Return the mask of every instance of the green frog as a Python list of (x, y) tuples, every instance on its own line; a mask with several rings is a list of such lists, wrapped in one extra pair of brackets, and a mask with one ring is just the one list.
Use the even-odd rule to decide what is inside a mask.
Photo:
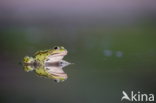
[(67, 79), (68, 76), (67, 75), (63, 70), (61, 66), (40, 66), (38, 67), (36, 68), (38, 69), (34, 69), (34, 71), (38, 76), (47, 78), (52, 79), (56, 82), (62, 82)]
[[(33, 71), (35, 72), (37, 76), (47, 78), (52, 79), (56, 82), (62, 82), (67, 79), (68, 76), (67, 75), (63, 70), (63, 68), (62, 70), (63, 66), (60, 66), (59, 63), (56, 65), (43, 65), (45, 66), (41, 65), (43, 66), (39, 65), (35, 66), (36, 65), (23, 65), (23, 67), (26, 72)], [(66, 66), (68, 65), (70, 64), (66, 64)]]
[[(46, 65), (42, 66), (44, 65), (23, 65), (23, 67), (26, 72), (33, 71), (35, 72), (37, 76), (47, 78), (52, 79), (56, 82), (62, 82), (67, 79), (68, 76), (67, 75), (63, 70), (62, 68), (71, 64), (72, 63), (68, 63), (68, 62), (63, 60), (62, 62), (61, 60), (61, 64), (59, 63), (53, 63)], [(62, 65), (63, 64), (65, 65)]]
[(59, 46), (55, 46), (53, 49), (47, 50), (42, 50), (38, 51), (33, 55), (35, 56), (29, 57), (30, 56), (25, 56), (23, 60), (22, 61), (23, 64), (37, 64), (44, 65), (46, 63), (51, 63), (63, 61), (62, 60), (65, 55), (67, 55), (67, 51), (63, 46), (57, 47)]

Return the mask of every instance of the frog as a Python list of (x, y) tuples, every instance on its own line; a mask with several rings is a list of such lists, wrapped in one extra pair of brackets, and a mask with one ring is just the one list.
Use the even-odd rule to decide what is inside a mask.
[(35, 68), (34, 71), (35, 72), (37, 76), (47, 78), (52, 79), (56, 82), (59, 83), (57, 82), (62, 82), (66, 80), (68, 76), (67, 75), (64, 71), (63, 72), (62, 66), (39, 66)]
[[(65, 67), (65, 66), (63, 66), (58, 63), (53, 63), (50, 65), (43, 65), (45, 66), (41, 65), (43, 66), (39, 65), (23, 65), (23, 69), (27, 72), (29, 72), (34, 71), (37, 76), (51, 79), (58, 83), (58, 82), (62, 82), (66, 80), (68, 76), (67, 75), (63, 70), (62, 68)], [(68, 65), (70, 65), (66, 63), (68, 61), (63, 61), (64, 64), (65, 62), (66, 67)]]
[(26, 56), (23, 58), (22, 63), (23, 64), (34, 64), (45, 65), (47, 63), (51, 63), (63, 61), (62, 60), (65, 55), (67, 55), (67, 51), (68, 52), (63, 46), (58, 47), (60, 46), (54, 46), (54, 47), (53, 49), (45, 50), (40, 50), (35, 53), (32, 57)]

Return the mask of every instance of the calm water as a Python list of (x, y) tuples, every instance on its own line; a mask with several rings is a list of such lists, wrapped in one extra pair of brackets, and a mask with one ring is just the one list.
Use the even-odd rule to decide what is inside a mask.
[[(80, 46), (75, 46), (75, 51), (71, 51), (74, 49), (67, 46), (65, 46), (69, 53), (64, 59), (75, 64), (63, 68), (64, 72), (68, 75), (68, 79), (63, 82), (57, 83), (50, 79), (43, 78), (36, 75), (35, 72), (26, 72), (21, 65), (18, 65), (18, 62), (27, 54), (32, 54), (28, 50), (21, 54), (18, 52), (20, 56), (13, 56), (7, 55), (6, 57), (2, 56), (0, 65), (1, 67), (1, 83), (0, 81), (1, 100), (0, 98), (1, 103), (18, 103), (16, 102), (23, 103), (62, 103), (60, 102), (72, 103), (117, 103), (121, 102), (122, 95), (123, 97), (122, 91), (124, 91), (130, 96), (132, 90), (137, 94), (140, 92), (140, 94), (152, 94), (156, 95), (156, 67), (155, 63), (156, 59), (156, 51), (155, 53), (156, 48), (153, 46), (150, 47), (152, 49), (147, 49), (148, 47), (147, 45), (141, 45), (139, 41), (135, 41), (134, 45), (131, 39), (131, 37), (127, 43), (126, 41), (121, 44), (122, 40), (115, 43), (110, 42), (106, 45), (115, 45), (120, 44), (119, 48), (113, 47), (109, 49), (105, 49), (104, 47), (99, 48), (100, 46), (93, 42), (94, 47)], [(147, 44), (152, 42), (154, 41), (148, 42), (142, 41), (142, 43)], [(10, 53), (9, 51), (5, 51), (4, 54)], [(123, 100), (122, 102), (130, 102), (127, 100)], [(132, 46), (129, 46), (129, 42), (131, 42)], [(105, 40), (101, 42), (108, 42)], [(130, 49), (127, 51), (128, 47)], [(141, 47), (137, 49), (137, 47)], [(92, 39), (95, 40), (96, 38)], [(115, 41), (116, 39), (112, 40)]]
[[(156, 97), (156, 5), (155, 7), (156, 1), (148, 1), (143, 0), (139, 2), (135, 0), (128, 1), (124, 0), (115, 1), (105, 0), (78, 0), (80, 1), (66, 0), (62, 1), (56, 0), (55, 1), (51, 0), (0, 0), (0, 80), (0, 103), (129, 103), (131, 102), (125, 99), (121, 101), (123, 94), (131, 99), (131, 93), (136, 94), (136, 100), (142, 100), (141, 103), (150, 103), (143, 98), (142, 99), (142, 94), (146, 94), (148, 101), (151, 94)], [(53, 77), (49, 78), (40, 77), (39, 74), (34, 71), (26, 72), (21, 65), (18, 65), (25, 55), (32, 56), (36, 51), (41, 50), (50, 49), (55, 46), (62, 46), (68, 50), (68, 54), (63, 59), (69, 62), (74, 63), (74, 65), (69, 65), (61, 69), (60, 67), (50, 67), (53, 71), (58, 70), (62, 73), (66, 80), (58, 83), (54, 82)], [(52, 71), (45, 70), (49, 73), (52, 73)], [(44, 71), (42, 66), (40, 69)], [(154, 103), (156, 100), (154, 97)]]
[[(1, 45), (0, 56), (0, 67), (1, 71), (0, 76), (0, 89), (1, 93), (0, 102), (3, 103), (57, 103), (65, 102), (68, 103), (120, 103), (123, 95), (122, 92), (125, 91), (129, 97), (132, 91), (137, 94), (147, 94), (148, 97), (150, 93), (151, 94), (156, 95), (156, 38), (156, 30), (154, 25), (149, 26), (145, 25), (118, 27), (105, 28), (107, 27), (100, 27), (80, 29), (57, 29), (45, 28), (37, 27), (9, 28), (5, 28), (0, 31), (1, 36), (0, 41)], [(68, 50), (68, 54), (63, 59), (67, 61), (75, 64), (63, 68), (64, 72), (68, 77), (64, 82), (56, 83), (51, 79), (42, 78), (37, 76), (34, 72), (26, 72), (21, 65), (17, 65), (26, 55), (31, 56), (38, 50), (43, 50), (52, 48), (55, 46), (64, 46)], [(129, 102), (128, 100), (124, 100), (121, 102)]]
[(52, 80), (39, 77), (33, 72), (25, 72), (21, 66), (10, 63), (10, 65), (14, 65), (11, 67), (6, 64), (5, 63), (1, 64), (4, 69), (2, 74), (1, 72), (1, 81), (2, 79), (1, 86), (1, 101), (4, 102), (23, 102), (25, 103), (30, 102), (34, 103), (55, 102), (77, 102), (75, 103), (84, 102), (92, 102), (90, 103), (99, 102), (97, 103), (104, 102), (108, 102), (112, 103), (116, 102), (120, 102), (122, 95), (122, 91), (126, 91), (129, 95), (131, 91), (134, 91), (136, 94), (139, 90), (141, 93), (151, 94), (150, 93), (156, 94), (155, 90), (156, 82), (156, 71), (154, 67), (143, 67), (139, 68), (139, 66), (135, 67), (129, 68), (125, 66), (124, 67), (114, 66), (97, 68), (91, 68), (90, 66), (86, 67), (81, 66), (80, 64), (75, 65), (71, 65), (67, 67), (64, 68), (64, 70), (67, 74), (69, 78), (65, 81), (60, 83), (56, 83)]

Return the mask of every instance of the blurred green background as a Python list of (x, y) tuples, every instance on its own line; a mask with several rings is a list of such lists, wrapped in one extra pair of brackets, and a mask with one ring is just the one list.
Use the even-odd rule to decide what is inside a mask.
[[(2, 0), (0, 3), (0, 65), (1, 72), (0, 77), (0, 102), (3, 103), (59, 103), (63, 102), (68, 103), (111, 103), (128, 102), (127, 100), (121, 101), (123, 95), (121, 91), (125, 91), (129, 96), (132, 90), (136, 93), (139, 91), (143, 94), (152, 94), (156, 95), (156, 18), (156, 1), (137, 1), (133, 0), (129, 1), (119, 0), (118, 2), (114, 0), (111, 1), (107, 0), (103, 1), (97, 0), (83, 0), (76, 1), (68, 0), (64, 1), (38, 0)], [(32, 56), (36, 51), (53, 48), (55, 46), (64, 46), (68, 51), (68, 55), (63, 59), (76, 64), (63, 68), (68, 75), (68, 79), (62, 83), (55, 83), (54, 80), (37, 77), (35, 73), (33, 72), (26, 73), (18, 63), (22, 60), (25, 55)]]

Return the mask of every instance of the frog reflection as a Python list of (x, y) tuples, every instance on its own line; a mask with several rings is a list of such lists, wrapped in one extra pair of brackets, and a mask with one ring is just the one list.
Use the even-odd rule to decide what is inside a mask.
[(34, 71), (38, 76), (52, 79), (56, 82), (62, 82), (67, 79), (67, 75), (63, 70), (62, 68), (70, 64), (72, 64), (67, 62), (63, 60), (61, 62), (53, 63), (48, 63), (45, 65), (44, 66), (40, 65), (23, 65), (24, 70), (27, 72), (32, 71)]

